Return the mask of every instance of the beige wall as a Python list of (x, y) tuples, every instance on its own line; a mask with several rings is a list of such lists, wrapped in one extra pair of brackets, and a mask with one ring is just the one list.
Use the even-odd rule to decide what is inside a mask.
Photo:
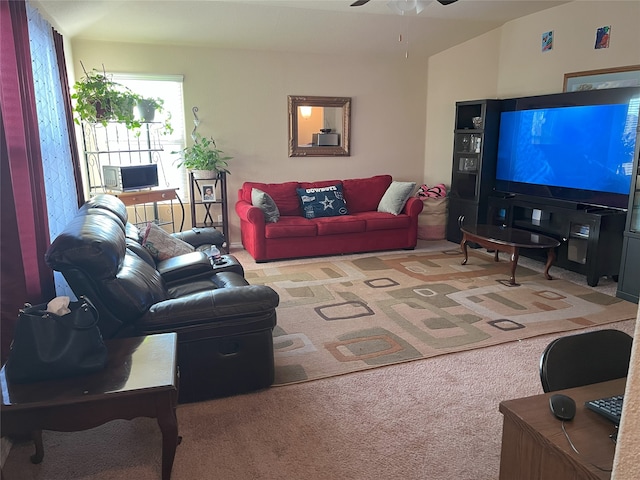
[[(343, 179), (390, 173), (398, 180), (419, 182), (422, 178), (425, 128), (426, 66), (400, 56), (386, 60), (363, 57), (343, 57), (334, 54), (318, 55), (221, 50), (212, 48), (107, 43), (73, 40), (72, 53), (76, 72), (82, 72), (80, 61), (89, 69), (104, 65), (110, 71), (139, 73), (184, 74), (184, 94), (187, 128), (191, 131), (191, 106), (198, 106), (201, 123), (197, 131), (205, 135), (213, 135), (219, 147), (231, 156), (228, 193), (230, 198), (231, 242), (239, 244), (239, 222), (233, 208), (238, 189), (244, 181), (279, 182), (293, 180)], [(288, 129), (287, 95), (352, 96), (351, 143), (352, 155), (348, 157), (288, 157), (287, 133)]]
[[(428, 66), (427, 117), (425, 140), (425, 180), (431, 183), (450, 183), (455, 101), (488, 98), (504, 98), (562, 92), (564, 73), (628, 65), (640, 64), (640, 1), (576, 1), (513, 21), (494, 31), (452, 48), (430, 58)], [(605, 25), (612, 25), (610, 48), (594, 50), (596, 28)], [(554, 31), (554, 49), (548, 52), (541, 52), (541, 35), (550, 30)]]
[(497, 46), (500, 40), (500, 28), (439, 54), (431, 57), (428, 63), (427, 119), (425, 141), (425, 158), (424, 181), (429, 185), (441, 183), (450, 185), (452, 158), (454, 120), (455, 120), (455, 101), (471, 100), (497, 97), (496, 91), (498, 80), (499, 60)]
[(639, 431), (640, 421), (640, 379), (640, 342), (634, 340), (640, 338), (640, 309), (636, 321), (636, 326), (627, 383), (625, 393), (625, 399), (620, 428), (618, 434), (618, 441), (611, 480), (635, 480), (640, 479), (640, 463), (637, 458), (640, 453), (640, 435)]

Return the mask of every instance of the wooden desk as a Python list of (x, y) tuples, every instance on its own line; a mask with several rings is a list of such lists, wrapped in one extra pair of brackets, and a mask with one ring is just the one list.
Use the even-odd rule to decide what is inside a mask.
[(584, 405), (585, 401), (624, 393), (626, 378), (560, 391), (576, 400), (577, 411), (574, 420), (564, 423), (568, 434), (580, 455), (574, 452), (562, 430), (561, 423), (550, 411), (549, 398), (554, 392), (513, 400), (501, 402), (499, 408), (504, 417), (500, 469), (500, 480), (543, 480), (558, 479), (567, 480), (590, 479), (610, 479), (615, 450), (615, 445), (609, 436), (616, 431), (614, 424), (598, 414), (587, 409)]
[(177, 199), (177, 188), (155, 189), (134, 191), (130, 192), (109, 192), (113, 195), (121, 199), (126, 206), (132, 206), (137, 204), (152, 203)]
[(176, 413), (177, 399), (177, 372), (176, 359), (177, 333), (168, 333), (107, 341), (109, 355), (106, 368), (97, 373), (65, 379), (23, 384), (12, 384), (5, 378), (4, 367), (0, 372), (0, 383), (2, 399), (0, 414), (2, 435), (33, 435), (37, 450), (32, 458), (33, 463), (40, 463), (44, 456), (41, 431), (48, 430), (69, 432), (90, 429), (116, 419), (132, 419), (138, 417), (156, 418), (162, 434), (162, 480), (169, 480), (179, 438)]
[[(144, 225), (151, 220), (147, 215), (146, 208), (142, 209), (142, 215), (138, 215), (137, 205), (152, 204), (154, 213), (151, 219), (161, 225), (171, 223), (173, 231), (175, 231), (175, 222), (173, 210), (173, 199), (179, 202), (182, 216), (180, 226), (178, 231), (182, 231), (184, 224), (185, 213), (183, 204), (177, 193), (177, 188), (153, 188), (153, 189), (125, 192), (107, 192), (117, 197), (128, 207), (133, 207), (135, 218), (129, 221), (139, 226)], [(160, 222), (158, 213), (157, 202), (170, 201), (171, 222)]]

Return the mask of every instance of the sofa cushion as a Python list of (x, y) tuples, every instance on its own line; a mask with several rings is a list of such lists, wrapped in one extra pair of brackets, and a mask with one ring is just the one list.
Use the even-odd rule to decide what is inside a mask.
[(263, 211), (266, 223), (273, 223), (279, 221), (280, 213), (276, 204), (272, 198), (267, 193), (260, 190), (256, 188), (252, 188), (252, 205), (258, 207)]
[(407, 215), (403, 214), (397, 216), (392, 214), (379, 212), (362, 212), (353, 216), (359, 219), (366, 221), (366, 231), (386, 230), (393, 229), (406, 229), (410, 227), (411, 223), (411, 217)]
[(324, 187), (300, 188), (297, 189), (297, 193), (300, 198), (303, 216), (310, 219), (314, 218), (339, 216), (348, 214), (347, 207), (344, 200), (342, 185), (338, 184)]
[(142, 242), (142, 244), (156, 260), (163, 260), (180, 255), (193, 252), (196, 249), (191, 245), (169, 234), (153, 222), (149, 222), (146, 229)]
[(276, 223), (270, 223), (265, 225), (265, 237), (268, 239), (298, 237), (305, 237), (316, 236), (317, 232), (316, 224), (314, 222), (299, 216), (281, 216), (279, 221)]
[(415, 182), (401, 182), (393, 181), (386, 191), (379, 203), (377, 210), (380, 212), (390, 213), (394, 215), (398, 215), (404, 207), (408, 199), (411, 195), (415, 187)]
[(379, 175), (368, 178), (343, 180), (343, 187), (344, 195), (350, 214), (369, 211), (376, 211), (380, 201), (392, 181), (391, 175)]
[(366, 228), (366, 223), (364, 219), (356, 218), (350, 215), (345, 216), (326, 218), (319, 218), (314, 220), (317, 226), (317, 234), (320, 236), (325, 235), (342, 234), (364, 232)]
[(303, 189), (312, 188), (319, 188), (326, 187), (334, 185), (342, 185), (342, 180), (321, 180), (323, 181), (305, 182), (299, 182), (298, 188), (305, 188)]
[(290, 182), (269, 184), (256, 182), (244, 182), (242, 189), (242, 199), (250, 203), (252, 199), (251, 192), (254, 187), (268, 194), (274, 201), (277, 206), (281, 216), (288, 215), (301, 215), (301, 211), (298, 197), (296, 191), (298, 187), (298, 182)]

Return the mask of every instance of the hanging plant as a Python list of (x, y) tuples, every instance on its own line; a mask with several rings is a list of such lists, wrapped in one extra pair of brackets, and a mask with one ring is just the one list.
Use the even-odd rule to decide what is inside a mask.
[[(164, 113), (164, 100), (160, 98), (142, 97), (137, 100), (136, 105), (140, 119), (144, 122), (154, 122), (156, 113)], [(170, 122), (171, 118), (171, 114), (167, 111), (162, 123), (162, 134), (166, 135), (174, 132)]]
[(136, 94), (126, 87), (112, 80), (105, 72), (94, 69), (88, 73), (82, 64), (85, 76), (74, 84), (74, 92), (70, 97), (76, 101), (74, 111), (78, 116), (73, 120), (78, 124), (82, 121), (93, 123), (101, 123), (106, 126), (109, 121), (123, 122), (129, 130), (137, 128), (141, 125), (134, 115), (134, 106), (142, 97)]

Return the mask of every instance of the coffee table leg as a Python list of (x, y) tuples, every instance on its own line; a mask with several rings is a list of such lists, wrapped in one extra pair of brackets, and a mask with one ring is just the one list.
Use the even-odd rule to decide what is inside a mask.
[(468, 260), (467, 245), (467, 240), (466, 235), (463, 235), (463, 237), (460, 245), (461, 247), (462, 252), (464, 256), (464, 259), (461, 264), (465, 266)]
[(510, 259), (511, 263), (511, 271), (510, 284), (516, 286), (514, 285), (518, 285), (516, 282), (515, 277), (515, 273), (519, 256), (519, 252), (517, 247), (511, 251), (511, 255)]
[(174, 461), (176, 449), (179, 442), (177, 418), (176, 413), (176, 403), (174, 398), (173, 400), (165, 402), (158, 409), (158, 416), (157, 421), (162, 433), (162, 480), (170, 480), (172, 468)]
[(555, 260), (556, 258), (555, 249), (553, 248), (549, 248), (548, 250), (547, 257), (547, 261), (545, 265), (544, 275), (548, 280), (552, 280), (553, 277), (548, 273), (551, 266)]
[(35, 449), (35, 453), (29, 458), (33, 464), (37, 464), (41, 463), (44, 457), (44, 452), (42, 436), (42, 430), (36, 430), (31, 433), (32, 438), (34, 442)]

